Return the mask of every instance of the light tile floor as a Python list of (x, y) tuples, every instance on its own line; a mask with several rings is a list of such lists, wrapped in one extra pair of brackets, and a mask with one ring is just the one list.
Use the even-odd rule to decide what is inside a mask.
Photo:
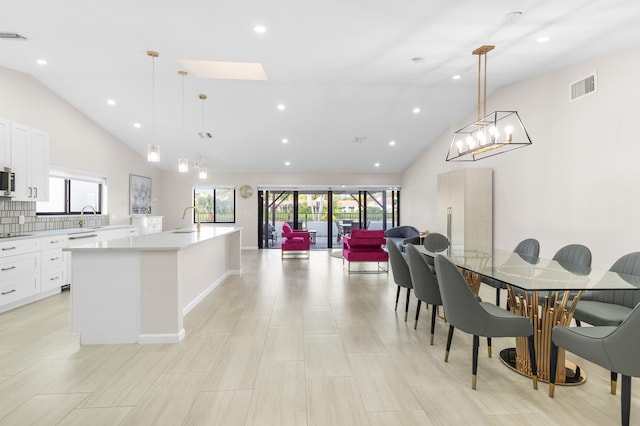
[[(393, 310), (396, 287), (388, 274), (346, 274), (341, 261), (325, 251), (312, 252), (310, 260), (281, 260), (279, 250), (243, 251), (242, 275), (228, 278), (185, 318), (186, 340), (177, 345), (100, 345), (80, 346), (78, 336), (70, 332), (68, 292), (0, 315), (0, 425), (329, 425), (532, 424), (619, 424), (620, 397), (609, 395), (608, 371), (569, 355), (587, 371), (588, 381), (583, 386), (557, 388), (554, 400), (547, 396), (548, 386), (542, 382), (538, 391), (533, 391), (531, 381), (505, 368), (497, 357), (487, 359), (485, 345), (481, 347), (477, 391), (470, 390), (471, 336), (456, 332), (449, 363), (442, 362), (448, 324), (438, 319), (434, 346), (429, 346), (429, 312), (423, 310), (417, 331), (412, 328), (416, 302), (412, 296), (409, 322), (403, 322), (404, 314)], [(494, 354), (513, 344), (513, 339), (494, 339)], [(640, 423), (640, 401), (632, 398), (632, 422)], [(494, 289), (482, 289), (486, 300), (494, 300)]]

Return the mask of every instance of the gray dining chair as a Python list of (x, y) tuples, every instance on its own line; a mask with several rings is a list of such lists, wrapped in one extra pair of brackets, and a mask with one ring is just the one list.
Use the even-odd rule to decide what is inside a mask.
[[(530, 263), (536, 262), (539, 255), (540, 244), (536, 239), (528, 238), (518, 243), (513, 252), (521, 256), (526, 261)], [(501, 290), (506, 289), (506, 285), (502, 282), (490, 277), (483, 277), (482, 282), (496, 289), (496, 305), (500, 306), (500, 294)]]
[(419, 253), (414, 245), (406, 245), (406, 252), (411, 278), (414, 290), (414, 294), (418, 300), (414, 326), (416, 330), (422, 301), (433, 306), (432, 307), (430, 337), (430, 344), (433, 345), (437, 307), (442, 305), (442, 300), (436, 278), (430, 266), (427, 264), (426, 257)]
[[(450, 327), (450, 337), (453, 327), (473, 335), (472, 362), (472, 389), (476, 389), (479, 336), (492, 337), (515, 337), (519, 336), (528, 337), (528, 343), (534, 390), (537, 389), (537, 368), (534, 344), (533, 326), (527, 318), (518, 316), (491, 303), (478, 301), (467, 284), (458, 268), (449, 259), (439, 254), (435, 259), (436, 273), (444, 308)], [(448, 336), (447, 343), (447, 353), (452, 343)]]
[(552, 336), (549, 397), (554, 396), (558, 354), (558, 346), (585, 359), (610, 370), (622, 374), (621, 421), (623, 426), (629, 425), (630, 417), (631, 377), (640, 377), (640, 340), (638, 336), (640, 329), (640, 305), (637, 305), (626, 319), (618, 326), (574, 327), (567, 327), (557, 326), (552, 329)]
[[(439, 253), (444, 251), (449, 248), (450, 242), (447, 237), (441, 234), (437, 233), (430, 233), (423, 239), (423, 247), (430, 252), (435, 253)], [(427, 263), (434, 269), (434, 258), (428, 258)]]
[[(640, 289), (634, 289), (630, 290), (607, 290), (589, 291), (585, 293), (578, 303), (573, 316), (578, 326), (582, 321), (595, 326), (615, 326), (620, 324), (630, 313), (634, 307), (640, 303)], [(634, 276), (640, 276), (640, 252), (635, 252), (624, 255), (620, 258), (610, 267), (610, 271), (622, 274)]]
[(396, 296), (395, 309), (397, 311), (401, 288), (403, 287), (407, 289), (406, 299), (405, 316), (404, 320), (407, 321), (410, 298), (410, 292), (413, 287), (408, 264), (397, 245), (389, 238), (387, 238), (387, 248), (389, 255), (389, 260), (391, 267), (393, 278), (398, 287)]

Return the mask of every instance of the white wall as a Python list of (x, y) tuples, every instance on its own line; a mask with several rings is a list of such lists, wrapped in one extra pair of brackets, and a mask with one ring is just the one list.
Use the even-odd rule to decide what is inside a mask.
[[(518, 110), (533, 142), (532, 146), (486, 159), (476, 163), (445, 163), (445, 158), (454, 131), (475, 119), (476, 111), (471, 112), (467, 120), (456, 124), (430, 145), (423, 153), (403, 174), (401, 222), (425, 229), (442, 232), (436, 225), (436, 174), (458, 167), (490, 167), (494, 169), (494, 247), (511, 250), (523, 238), (534, 237), (540, 241), (542, 257), (551, 257), (560, 246), (572, 243), (583, 243), (592, 250), (594, 267), (609, 268), (616, 259), (627, 253), (640, 250), (640, 198), (637, 193), (640, 176), (640, 136), (638, 132), (640, 117), (640, 86), (637, 81), (640, 74), (640, 45), (636, 47), (581, 63), (510, 85), (497, 90), (488, 100), (487, 110)], [(597, 71), (598, 91), (575, 102), (569, 102), (569, 84), (593, 72)]]
[(108, 207), (111, 218), (111, 224), (129, 224), (129, 173), (153, 178), (152, 189), (155, 202), (152, 208), (154, 214), (161, 214), (162, 204), (160, 195), (162, 183), (162, 175), (159, 169), (151, 165), (142, 157), (31, 76), (15, 71), (0, 67), (0, 117), (19, 122), (48, 131), (50, 135), (50, 162), (51, 166), (97, 173), (107, 178), (109, 194)]
[(165, 172), (163, 176), (163, 190), (161, 198), (165, 200), (163, 229), (167, 230), (191, 225), (192, 214), (188, 214), (186, 219), (181, 219), (185, 207), (193, 204), (192, 191), (194, 186), (219, 185), (226, 185), (235, 186), (237, 190), (243, 185), (250, 185), (254, 190), (253, 195), (247, 199), (242, 198), (237, 192), (236, 201), (236, 226), (243, 227), (242, 240), (242, 248), (256, 248), (258, 244), (258, 213), (257, 186), (262, 184), (283, 185), (387, 185), (397, 185), (401, 178), (399, 174), (314, 174), (260, 173), (219, 173), (209, 170), (208, 179), (204, 181), (199, 180), (196, 173), (182, 174), (175, 172)]

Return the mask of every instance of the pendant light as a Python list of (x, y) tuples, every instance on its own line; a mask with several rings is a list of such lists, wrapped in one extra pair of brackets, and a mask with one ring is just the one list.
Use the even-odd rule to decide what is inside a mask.
[(206, 165), (206, 161), (203, 157), (199, 157), (196, 162), (196, 167), (198, 170), (198, 175), (199, 179), (204, 180), (206, 180), (208, 176), (208, 173)]
[[(155, 60), (159, 55), (159, 53), (155, 51), (147, 51), (147, 55), (152, 58), (152, 138), (155, 143)], [(155, 144), (148, 144), (147, 159), (150, 162), (160, 162), (159, 150), (159, 146)]]
[[(178, 163), (178, 169), (179, 173), (188, 173), (189, 169), (189, 163), (188, 159), (184, 156), (184, 141), (182, 141), (182, 158), (179, 158)], [(184, 78), (188, 73), (185, 71), (178, 71), (178, 73), (181, 77), (182, 81), (181, 87), (182, 91), (182, 127), (181, 138), (184, 138)]]
[(205, 131), (204, 126), (204, 121), (205, 116), (204, 109), (204, 102), (207, 98), (207, 94), (201, 94), (200, 93), (199, 98), (201, 100), (202, 118), (202, 130), (203, 131), (199, 132), (199, 136), (204, 139), (209, 139), (213, 138), (213, 137), (212, 133)]
[[(474, 50), (472, 54), (478, 56), (478, 100), (477, 111), (478, 117), (477, 121), (455, 132), (445, 161), (475, 161), (523, 147), (531, 145), (532, 142), (521, 120), (517, 111), (495, 111), (489, 114), (486, 113), (487, 92), (486, 94), (487, 80), (486, 72), (487, 66), (487, 53), (496, 47), (491, 45), (484, 45)], [(484, 99), (483, 107), (481, 111), (481, 99)], [(482, 78), (484, 85), (481, 92), (481, 86)], [(484, 59), (484, 73), (482, 69), (482, 63)]]

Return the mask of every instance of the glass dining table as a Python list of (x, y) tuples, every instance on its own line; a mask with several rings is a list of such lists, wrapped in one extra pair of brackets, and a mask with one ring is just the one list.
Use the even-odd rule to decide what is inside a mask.
[[(473, 276), (476, 283), (485, 276), (504, 283), (507, 289), (509, 306), (512, 312), (529, 318), (534, 327), (538, 379), (549, 382), (551, 339), (551, 329), (557, 325), (570, 326), (574, 311), (584, 291), (640, 289), (640, 277), (617, 273), (606, 270), (561, 262), (549, 259), (525, 257), (511, 251), (495, 249), (467, 249), (459, 247), (451, 247), (447, 250), (439, 253), (427, 251), (423, 246), (415, 246), (424, 256), (433, 257), (440, 255), (446, 256), (463, 271)], [(531, 376), (531, 367), (529, 362), (527, 338), (517, 337), (515, 348), (504, 349), (500, 354), (501, 359), (508, 365), (522, 374)], [(556, 384), (581, 384), (586, 378), (584, 371), (573, 363), (565, 361), (564, 350), (560, 349), (558, 355), (558, 365), (565, 364), (566, 368), (557, 368)]]

